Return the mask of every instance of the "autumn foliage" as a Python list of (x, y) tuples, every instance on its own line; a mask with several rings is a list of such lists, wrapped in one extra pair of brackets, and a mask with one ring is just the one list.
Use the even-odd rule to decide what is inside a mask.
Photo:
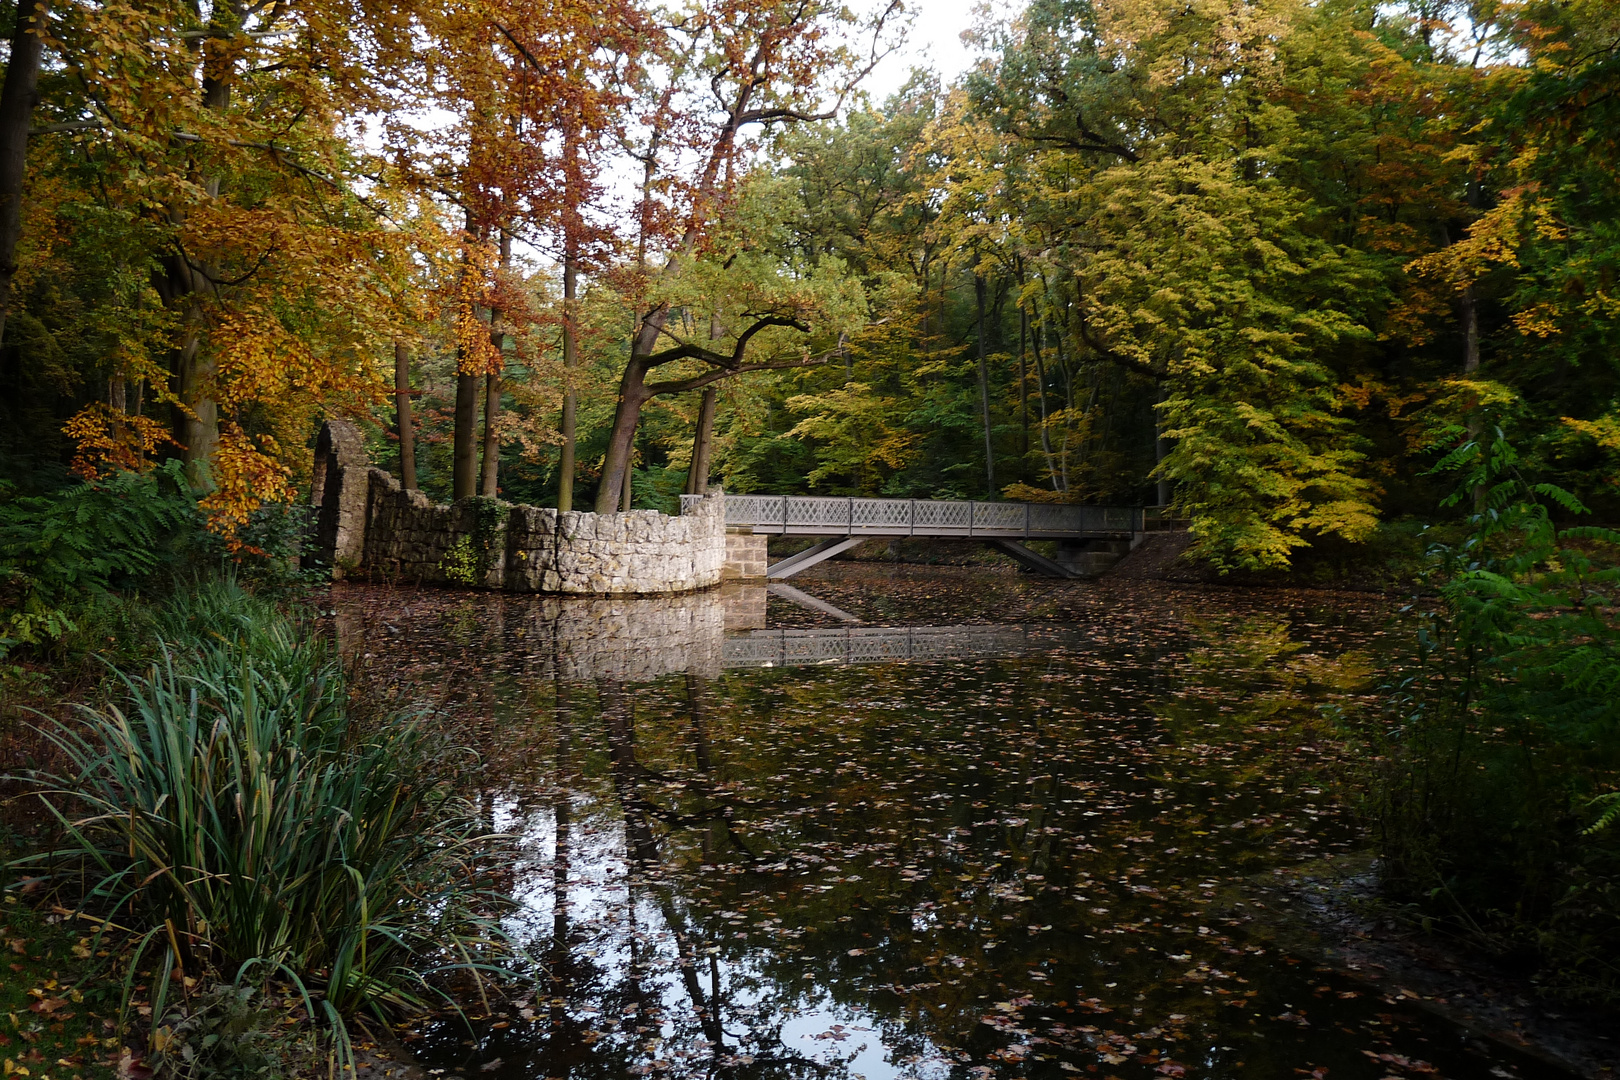
[(1509, 396), (1528, 459), (1606, 514), (1616, 509), (1615, 263), (1614, 15), (1606, 4), (1167, 3), (1163, 0), (1039, 0), (971, 27), (976, 64), (949, 86), (922, 72), (881, 103), (861, 95), (905, 29), (903, 9), (727, 0), (676, 6), (463, 0), (435, 4), (192, 7), (121, 2), (40, 9), (40, 69), (3, 340), (11, 472), (95, 476), (183, 457), (217, 529), (231, 537), (266, 504), (297, 498), (320, 417), (360, 419), (383, 461), (408, 440), (421, 485), (437, 496), (491, 495), (571, 505), (577, 482), (601, 510), (661, 505), (715, 476), (736, 490), (1161, 504), (1192, 520), (1201, 553), (1222, 569), (1279, 569), (1313, 544), (1361, 544), (1392, 518), (1428, 513), (1442, 493), (1425, 476), (1432, 436), (1472, 408), (1455, 381), (1486, 381)]

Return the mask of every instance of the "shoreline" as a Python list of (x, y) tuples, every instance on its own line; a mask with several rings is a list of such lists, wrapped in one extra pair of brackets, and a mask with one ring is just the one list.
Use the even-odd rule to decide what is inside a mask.
[(1559, 1003), (1543, 997), (1528, 978), (1505, 972), (1470, 942), (1416, 927), (1378, 894), (1376, 860), (1370, 851), (1276, 870), (1224, 890), (1214, 905), (1236, 923), (1236, 931), (1369, 985), (1388, 1001), (1432, 1013), (1471, 1035), (1592, 1080), (1609, 1080), (1617, 1075), (1620, 1041), (1603, 1031), (1620, 1032), (1620, 1018), (1611, 1010)]

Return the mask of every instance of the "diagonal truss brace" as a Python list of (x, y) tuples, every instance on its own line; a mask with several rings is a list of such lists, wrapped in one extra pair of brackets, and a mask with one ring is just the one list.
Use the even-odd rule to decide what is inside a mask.
[(866, 537), (846, 537), (826, 540), (794, 555), (785, 558), (767, 568), (766, 575), (768, 579), (784, 579), (808, 567), (823, 561), (864, 541)]
[(1078, 576), (1054, 561), (1036, 552), (1017, 541), (1003, 538), (987, 538), (983, 541), (989, 546), (1001, 551), (1033, 571), (1047, 576), (1072, 579)]

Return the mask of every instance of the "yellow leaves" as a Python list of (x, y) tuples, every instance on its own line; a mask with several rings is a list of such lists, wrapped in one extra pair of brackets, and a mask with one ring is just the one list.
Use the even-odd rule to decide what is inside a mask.
[(1612, 411), (1606, 415), (1595, 420), (1587, 421), (1564, 417), (1561, 422), (1569, 429), (1590, 438), (1605, 450), (1620, 452), (1620, 411)]
[(1247, 79), (1273, 79), (1280, 71), (1278, 44), (1286, 38), (1304, 6), (1288, 0), (1269, 0), (1259, 3), (1236, 0), (1101, 0), (1096, 4), (1098, 33), (1103, 51), (1119, 63), (1145, 73), (1147, 84), (1162, 94), (1193, 83), (1207, 87), (1218, 85), (1240, 71)]
[(463, 375), (478, 375), (501, 372), (504, 362), (501, 353), (492, 340), (490, 324), (480, 317), (480, 308), (490, 308), (498, 285), (496, 278), (499, 255), (493, 244), (468, 240), (463, 246), (464, 266), (456, 280), (453, 307), (454, 328), (457, 351), (457, 373)]
[(1464, 238), (1455, 243), (1413, 260), (1406, 267), (1411, 274), (1446, 282), (1460, 289), (1496, 266), (1518, 267), (1517, 251), (1523, 240), (1522, 229), (1527, 209), (1525, 188), (1511, 193), (1472, 224)]
[(1336, 388), (1339, 407), (1349, 406), (1362, 411), (1369, 409), (1375, 401), (1382, 401), (1387, 417), (1398, 420), (1408, 406), (1426, 400), (1428, 393), (1425, 389), (1419, 388), (1404, 393), (1395, 386), (1362, 374), (1356, 383), (1340, 383)]
[(1596, 444), (1606, 460), (1607, 467), (1599, 471), (1604, 486), (1614, 489), (1620, 489), (1620, 468), (1615, 467), (1620, 460), (1620, 407), (1612, 407), (1606, 414), (1590, 421), (1563, 416), (1561, 423), (1568, 432), (1578, 438), (1584, 437)]
[(143, 470), (150, 462), (152, 455), (161, 448), (178, 446), (163, 425), (149, 417), (116, 412), (104, 403), (98, 401), (86, 406), (64, 424), (62, 432), (77, 444), (72, 466), (74, 473), (88, 480), (94, 480), (109, 472)]
[(1556, 305), (1544, 301), (1512, 314), (1512, 321), (1520, 333), (1528, 337), (1550, 338), (1562, 333), (1561, 318), (1562, 313)]
[(1002, 494), (1005, 499), (1021, 502), (1061, 504), (1077, 501), (1075, 493), (1056, 491), (1050, 488), (1044, 488), (1019, 482), (1008, 485), (1003, 488)]
[(276, 460), (282, 451), (272, 436), (258, 436), (258, 445), (235, 423), (223, 422), (213, 467), (214, 490), (198, 503), (208, 513), (210, 529), (226, 537), (228, 546), (234, 551), (249, 550), (236, 536), (238, 528), (247, 523), (253, 513), (266, 503), (291, 501), (295, 493), (289, 481), (289, 469)]

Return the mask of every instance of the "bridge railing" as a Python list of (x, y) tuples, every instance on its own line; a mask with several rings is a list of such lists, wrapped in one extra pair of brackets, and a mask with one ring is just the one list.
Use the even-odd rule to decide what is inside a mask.
[[(1130, 534), (1142, 531), (1143, 511), (1137, 508), (1028, 503), (796, 496), (727, 495), (725, 499), (726, 524), (753, 526), (755, 532), (789, 535), (957, 536), (972, 537), (1045, 538)], [(683, 513), (701, 497), (681, 496)]]

